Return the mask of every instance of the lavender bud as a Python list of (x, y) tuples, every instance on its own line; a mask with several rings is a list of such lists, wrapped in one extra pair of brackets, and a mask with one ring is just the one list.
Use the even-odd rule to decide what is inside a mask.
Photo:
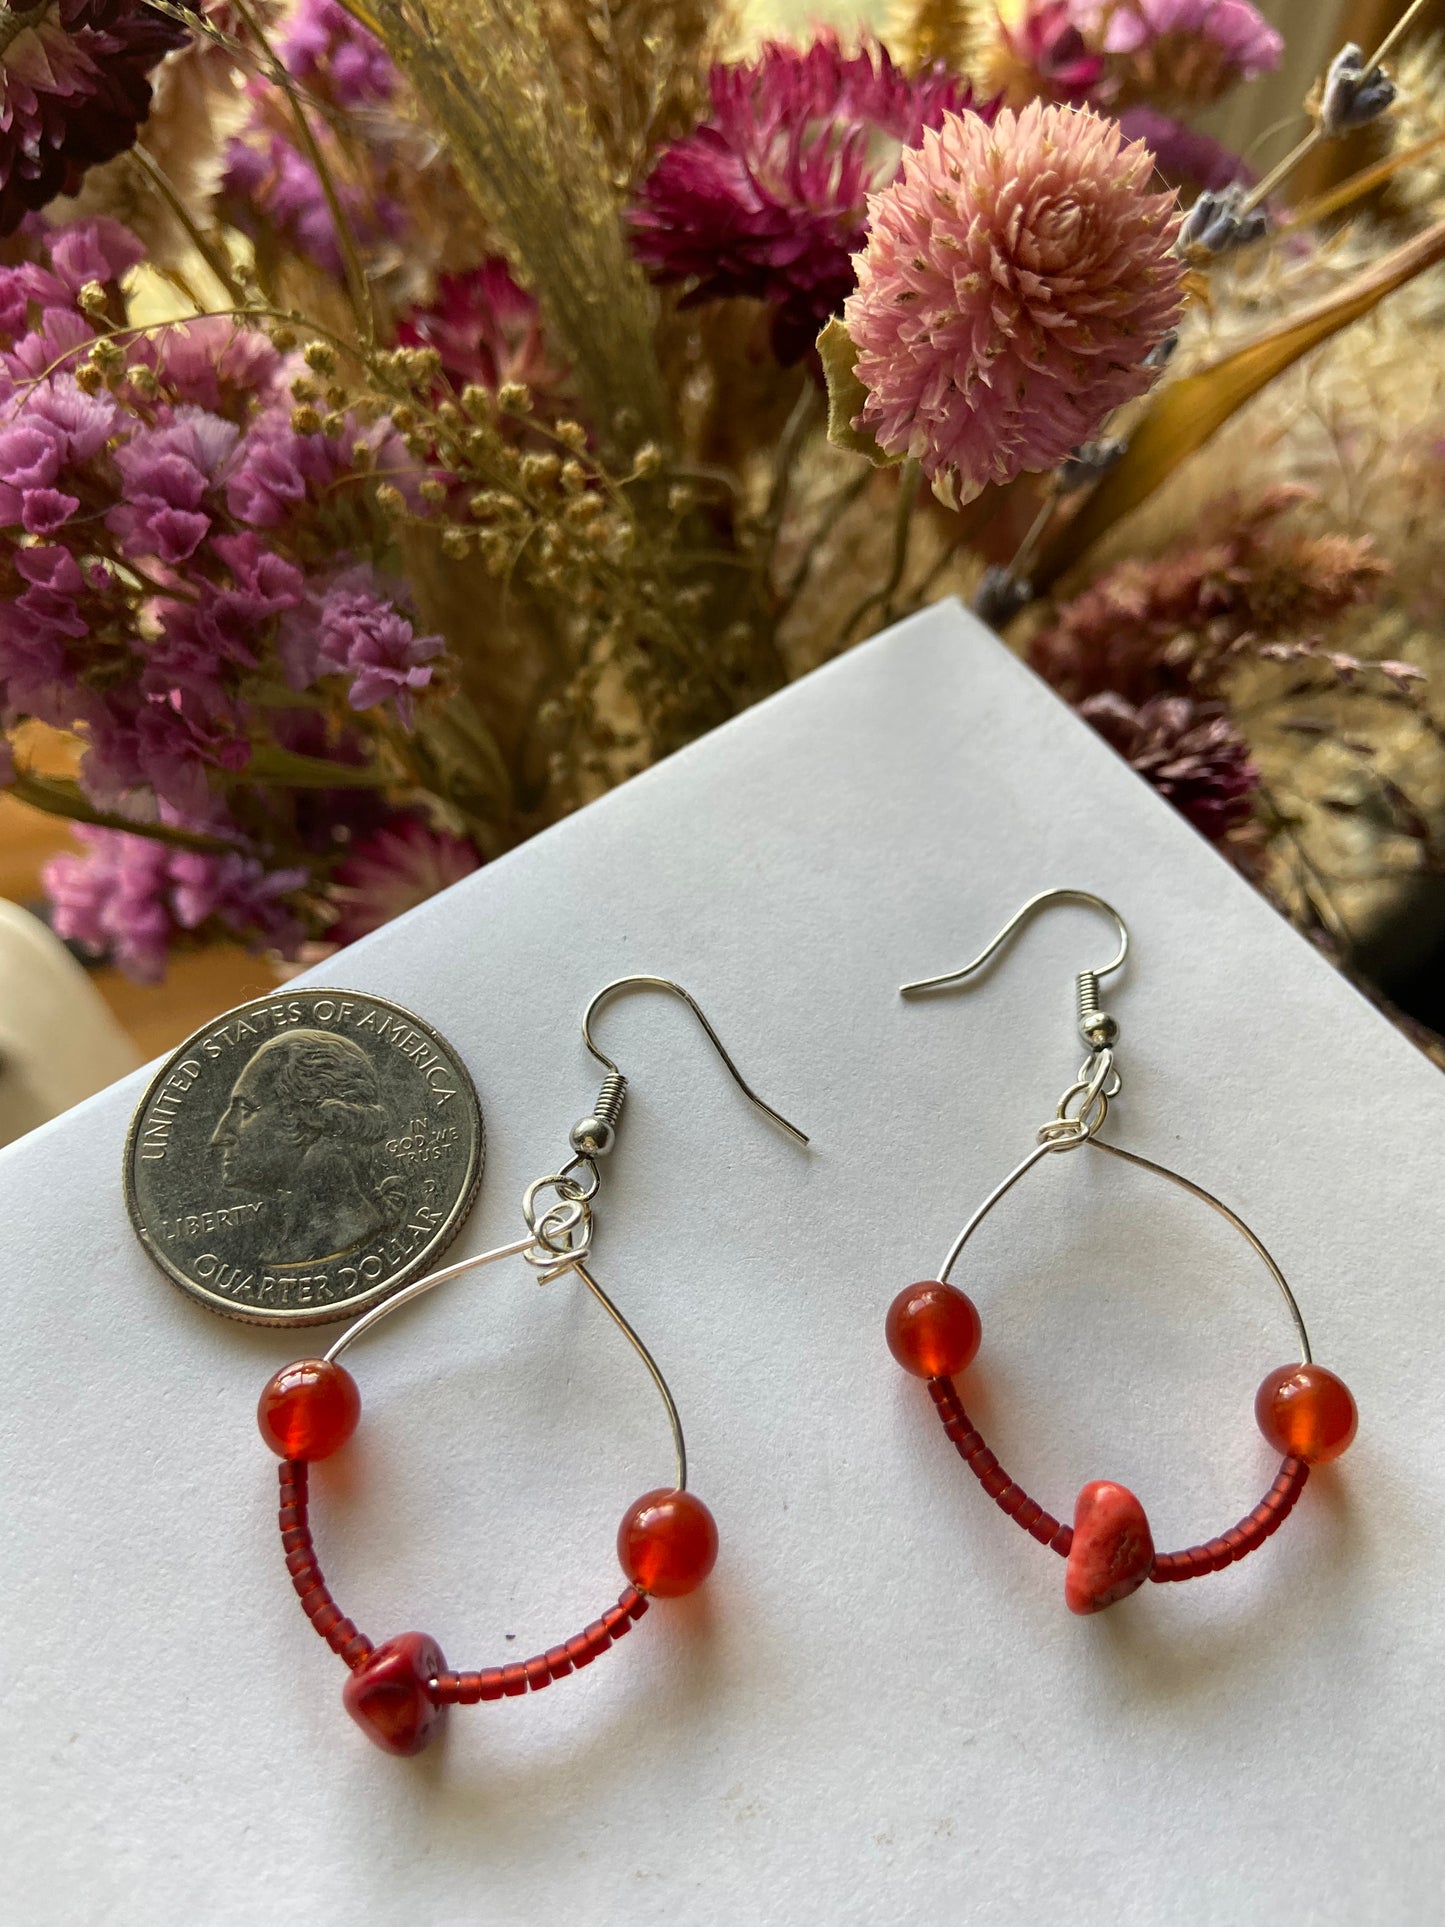
[(1395, 84), (1378, 65), (1365, 71), (1363, 52), (1357, 44), (1347, 42), (1330, 64), (1323, 87), (1317, 117), (1319, 129), (1326, 138), (1336, 138), (1371, 123), (1392, 104), (1396, 96)]
[(989, 565), (985, 570), (972, 601), (973, 612), (993, 628), (1001, 629), (1034, 598), (1031, 582), (1014, 577), (1009, 570), (998, 565)]
[(1185, 258), (1196, 252), (1211, 256), (1219, 256), (1260, 237), (1267, 231), (1268, 217), (1263, 207), (1245, 209), (1246, 188), (1236, 181), (1220, 191), (1207, 190), (1201, 193), (1184, 218), (1175, 247), (1178, 254)]
[(1121, 438), (1102, 437), (1077, 447), (1065, 460), (1057, 472), (1058, 485), (1065, 491), (1075, 490), (1097, 480), (1114, 467), (1124, 452), (1126, 444)]

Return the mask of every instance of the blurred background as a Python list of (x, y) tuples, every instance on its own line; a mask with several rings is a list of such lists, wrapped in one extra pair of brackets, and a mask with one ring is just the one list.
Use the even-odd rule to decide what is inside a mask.
[[(8, 1141), (133, 1067), (167, 1050), (216, 1013), (275, 985), (277, 965), (224, 943), (174, 956), (161, 984), (140, 984), (105, 963), (70, 955), (49, 931), (19, 912), (41, 912), (41, 867), (56, 853), (75, 847), (68, 823), (0, 794), (0, 889), (5, 900), (0, 926), (0, 1142)], [(1260, 0), (1261, 11), (1284, 33), (1287, 52), (1278, 71), (1234, 92), (1200, 123), (1262, 173), (1292, 144), (1300, 129), (1300, 103), (1335, 47), (1348, 38), (1368, 49), (1379, 41), (1402, 12), (1402, 0)], [(820, 5), (803, 0), (769, 0), (748, 9), (755, 33), (801, 34), (820, 23), (878, 26), (886, 17), (886, 3)], [(1393, 995), (1420, 1015), (1440, 1022), (1441, 956), (1437, 950), (1389, 986)], [(1317, 194), (1363, 162), (1349, 140), (1321, 147), (1293, 185), (1296, 195)], [(71, 775), (76, 754), (65, 738), (36, 730), (27, 757), (39, 774)], [(1436, 0), (1423, 24), (1426, 31), (1445, 26), (1445, 0)]]

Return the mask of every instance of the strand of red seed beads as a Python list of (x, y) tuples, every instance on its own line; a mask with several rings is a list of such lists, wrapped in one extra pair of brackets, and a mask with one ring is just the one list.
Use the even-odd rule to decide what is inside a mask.
[(308, 1463), (331, 1456), (353, 1435), (362, 1407), (356, 1382), (341, 1365), (315, 1358), (296, 1361), (271, 1377), (261, 1394), (257, 1416), (262, 1438), (281, 1459), (279, 1524), (288, 1572), (308, 1619), (351, 1669), (342, 1691), (345, 1708), (370, 1739), (387, 1753), (406, 1756), (420, 1752), (434, 1736), (449, 1704), (471, 1704), (537, 1691), (588, 1665), (631, 1629), (654, 1597), (676, 1597), (691, 1592), (707, 1578), (716, 1560), (719, 1536), (709, 1508), (686, 1490), (651, 1490), (626, 1510), (618, 1532), (618, 1555), (629, 1584), (618, 1601), (576, 1637), (522, 1662), (470, 1672), (450, 1671), (435, 1640), (423, 1633), (405, 1632), (375, 1646), (340, 1611), (325, 1584), (309, 1529)]
[(1132, 1492), (1113, 1481), (1091, 1481), (1080, 1490), (1071, 1527), (1049, 1514), (1008, 1476), (971, 1422), (952, 1380), (973, 1361), (981, 1341), (981, 1319), (971, 1300), (951, 1284), (925, 1280), (900, 1292), (887, 1313), (886, 1336), (892, 1355), (907, 1371), (925, 1379), (948, 1437), (997, 1505), (1035, 1538), (1066, 1559), (1065, 1602), (1077, 1615), (1097, 1612), (1134, 1592), (1146, 1581), (1175, 1582), (1217, 1571), (1254, 1551), (1278, 1529), (1301, 1495), (1311, 1466), (1340, 1457), (1354, 1439), (1358, 1418), (1353, 1398), (1337, 1375), (1313, 1363), (1285, 1366), (1271, 1372), (1261, 1384), (1255, 1402), (1256, 1419), (1266, 1440), (1284, 1455), (1277, 1477), (1262, 1501), (1227, 1533), (1181, 1552), (1156, 1554), (1145, 1510)]

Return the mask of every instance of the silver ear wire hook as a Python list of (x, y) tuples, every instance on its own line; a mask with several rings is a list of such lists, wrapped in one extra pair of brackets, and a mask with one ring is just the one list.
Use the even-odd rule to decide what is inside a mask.
[[(926, 993), (964, 981), (985, 967), (1018, 930), (1039, 908), (1056, 903), (1073, 903), (1098, 910), (1114, 922), (1120, 939), (1116, 955), (1105, 965), (1076, 974), (1078, 1031), (1092, 1053), (1058, 1106), (1055, 1117), (1040, 1133), (1041, 1141), (1050, 1149), (1066, 1149), (1094, 1135), (1106, 1118), (1109, 1100), (1118, 1094), (1121, 1085), (1112, 1050), (1119, 1036), (1118, 1023), (1099, 1003), (1099, 979), (1120, 969), (1128, 956), (1130, 940), (1127, 927), (1120, 913), (1099, 895), (1081, 890), (1059, 888), (1042, 891), (1026, 901), (977, 957), (955, 971), (901, 985), (899, 994), (905, 997)], [(1076, 1112), (1067, 1108), (1076, 1096), (1082, 1100)]]
[(1118, 911), (1102, 898), (1088, 891), (1061, 888), (1040, 892), (1026, 902), (978, 956), (958, 970), (900, 986), (900, 994), (904, 997), (925, 993), (961, 982), (981, 970), (1036, 911), (1050, 903), (1073, 903), (1096, 909), (1113, 920), (1119, 934), (1119, 948), (1111, 961), (1097, 969), (1079, 972), (1076, 979), (1079, 1031), (1083, 1040), (1096, 1050), (1112, 1045), (1118, 1038), (1118, 1026), (1113, 1018), (1099, 1007), (1098, 981), (1121, 967), (1128, 956), (1130, 938), (1126, 924)]
[(627, 988), (659, 989), (678, 997), (693, 1013), (736, 1085), (756, 1108), (802, 1146), (809, 1143), (808, 1136), (767, 1103), (748, 1084), (699, 1004), (685, 988), (673, 981), (654, 975), (631, 975), (610, 982), (593, 997), (582, 1019), (582, 1038), (588, 1050), (607, 1072), (592, 1113), (572, 1127), (570, 1142), (580, 1157), (593, 1158), (608, 1154), (615, 1140), (616, 1127), (626, 1095), (627, 1081), (617, 1064), (601, 1050), (592, 1037), (591, 1025), (603, 1002)]

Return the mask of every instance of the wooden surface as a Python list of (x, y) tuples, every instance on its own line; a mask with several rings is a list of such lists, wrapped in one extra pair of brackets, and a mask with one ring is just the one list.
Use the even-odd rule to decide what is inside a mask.
[[(215, 946), (179, 956), (174, 960), (163, 985), (138, 985), (110, 967), (95, 970), (93, 980), (144, 1059), (170, 1049), (215, 1014), (239, 1002), (274, 988), (276, 979), (264, 960), (233, 946)], [(48, 857), (74, 846), (67, 824), (0, 795), (0, 896), (34, 909), (42, 897), (40, 872)]]

